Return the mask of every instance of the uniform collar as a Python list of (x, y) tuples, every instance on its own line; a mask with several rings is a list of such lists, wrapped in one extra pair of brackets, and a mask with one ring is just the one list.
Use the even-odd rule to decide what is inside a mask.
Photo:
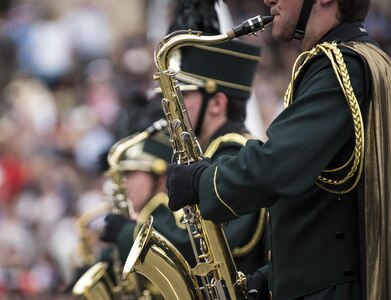
[(342, 22), (327, 33), (319, 42), (319, 44), (323, 42), (330, 42), (334, 41), (338, 42), (359, 41), (369, 41), (369, 37), (367, 31), (364, 26), (361, 22)]

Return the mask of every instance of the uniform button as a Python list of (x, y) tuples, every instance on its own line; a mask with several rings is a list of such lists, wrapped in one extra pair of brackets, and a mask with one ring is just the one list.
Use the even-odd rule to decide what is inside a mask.
[(273, 295), (272, 291), (269, 291), (269, 300), (273, 300)]
[(266, 215), (267, 221), (267, 223), (270, 223), (270, 214), (268, 211)]
[(345, 235), (343, 232), (336, 232), (335, 236), (336, 236), (337, 239), (344, 239)]
[(271, 262), (272, 257), (272, 253), (269, 249), (268, 254), (268, 261)]

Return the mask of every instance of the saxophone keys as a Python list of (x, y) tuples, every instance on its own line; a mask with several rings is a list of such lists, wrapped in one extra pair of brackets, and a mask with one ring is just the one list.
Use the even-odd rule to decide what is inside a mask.
[(216, 269), (220, 268), (221, 264), (217, 262), (213, 263), (199, 263), (192, 269), (191, 270), (194, 275), (199, 276), (205, 276), (212, 271), (216, 270)]
[(164, 113), (166, 115), (164, 116), (169, 116), (170, 112), (169, 111), (168, 104), (168, 100), (165, 98), (164, 97), (161, 101), (161, 105)]
[(172, 120), (171, 124), (174, 129), (178, 129), (181, 125), (182, 124), (180, 120), (179, 119), (175, 119), (173, 120)]

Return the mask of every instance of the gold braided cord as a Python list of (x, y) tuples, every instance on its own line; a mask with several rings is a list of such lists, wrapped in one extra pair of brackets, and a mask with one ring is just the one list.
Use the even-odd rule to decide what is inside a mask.
[[(317, 178), (318, 182), (316, 184), (323, 189), (327, 191), (339, 194), (343, 194), (349, 192), (357, 185), (362, 173), (363, 166), (364, 144), (364, 129), (363, 122), (359, 105), (351, 84), (350, 78), (343, 56), (336, 43), (328, 43), (326, 42), (315, 46), (312, 50), (304, 52), (298, 57), (294, 65), (292, 73), (291, 81), (284, 97), (284, 107), (286, 108), (293, 102), (293, 86), (296, 79), (302, 68), (309, 59), (320, 53), (324, 53), (329, 58), (335, 74), (344, 94), (352, 114), (355, 137), (355, 145), (352, 155), (346, 163), (339, 167), (329, 170), (323, 170), (323, 172), (331, 173), (345, 169), (350, 163), (353, 160), (351, 168), (347, 173), (345, 177), (339, 180), (331, 179), (321, 175)], [(322, 185), (324, 184), (337, 186), (338, 185), (344, 184), (353, 177), (357, 171), (357, 175), (351, 187), (344, 190), (331, 189)], [(301, 65), (298, 68), (298, 64), (303, 61)]]
[(328, 173), (330, 173), (340, 171), (347, 167), (352, 161), (354, 157), (354, 153), (353, 151), (350, 157), (347, 161), (347, 162), (342, 165), (341, 166), (330, 169), (324, 169), (323, 172)]

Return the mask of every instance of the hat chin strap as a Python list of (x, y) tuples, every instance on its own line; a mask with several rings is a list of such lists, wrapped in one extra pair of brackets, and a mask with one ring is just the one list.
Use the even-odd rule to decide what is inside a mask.
[(202, 102), (200, 111), (198, 116), (197, 125), (194, 131), (195, 135), (198, 137), (201, 131), (202, 126), (204, 119), (205, 114), (208, 103), (211, 96), (211, 94), (207, 93), (204, 89), (200, 89), (200, 91), (202, 95)]
[(297, 26), (295, 31), (294, 38), (295, 39), (300, 40), (304, 37), (305, 31), (306, 26), (312, 9), (313, 4), (315, 0), (304, 0)]

